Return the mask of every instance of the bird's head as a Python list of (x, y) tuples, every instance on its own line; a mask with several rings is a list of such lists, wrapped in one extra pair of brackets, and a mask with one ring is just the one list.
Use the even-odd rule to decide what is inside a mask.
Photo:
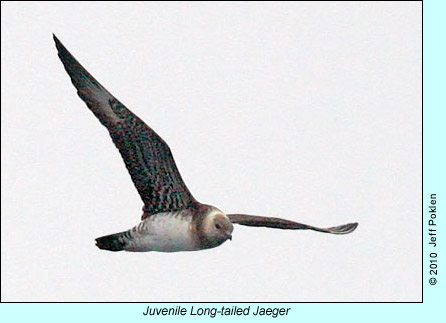
[(228, 240), (232, 240), (233, 225), (227, 216), (221, 211), (214, 207), (212, 207), (206, 212), (206, 216), (204, 218), (202, 226), (202, 231), (203, 235), (208, 242), (210, 246), (214, 247), (219, 245)]

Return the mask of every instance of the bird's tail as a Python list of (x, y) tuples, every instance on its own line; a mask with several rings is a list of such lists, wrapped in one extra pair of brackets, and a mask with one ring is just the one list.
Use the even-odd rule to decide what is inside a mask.
[(122, 232), (109, 235), (101, 237), (95, 239), (96, 241), (96, 246), (101, 249), (112, 251), (123, 251), (128, 242), (130, 237), (129, 231), (124, 231), (126, 232)]

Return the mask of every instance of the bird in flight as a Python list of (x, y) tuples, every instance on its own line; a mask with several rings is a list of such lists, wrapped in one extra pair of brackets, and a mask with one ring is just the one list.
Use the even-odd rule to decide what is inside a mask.
[(203, 204), (196, 200), (186, 186), (177, 168), (170, 149), (164, 140), (150, 127), (106, 90), (71, 54), (57, 38), (53, 35), (58, 54), (79, 96), (107, 130), (120, 153), (133, 182), (144, 204), (141, 221), (129, 230), (97, 238), (96, 245), (101, 249), (113, 251), (130, 251), (137, 252), (152, 251), (167, 252), (192, 251), (213, 248), (232, 238), (233, 224), (249, 226), (296, 230), (305, 229), (334, 234), (346, 234), (355, 230), (359, 223), (351, 223), (328, 228), (320, 228), (279, 218), (240, 214), (226, 214), (214, 206)]

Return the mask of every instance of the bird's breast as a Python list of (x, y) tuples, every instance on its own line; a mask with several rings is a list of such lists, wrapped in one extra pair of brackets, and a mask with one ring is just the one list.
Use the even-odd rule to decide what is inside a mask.
[(126, 249), (130, 251), (159, 251), (164, 252), (189, 251), (201, 249), (197, 237), (193, 228), (192, 215), (188, 210), (179, 210), (181, 211), (159, 213), (150, 216), (131, 229), (131, 234), (132, 238)]

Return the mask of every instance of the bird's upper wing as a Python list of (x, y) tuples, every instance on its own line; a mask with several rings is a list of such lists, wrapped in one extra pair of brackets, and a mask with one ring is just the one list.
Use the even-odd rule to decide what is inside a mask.
[(58, 54), (80, 97), (99, 120), (108, 130), (124, 161), (134, 183), (144, 203), (144, 211), (146, 215), (162, 212), (183, 209), (195, 204), (195, 200), (182, 179), (169, 148), (162, 138), (157, 134), (139, 118), (122, 104), (112, 95), (95, 79), (80, 64), (54, 35), (54, 40), (57, 48)]
[(229, 219), (233, 223), (247, 226), (264, 227), (283, 229), (290, 229), (294, 230), (303, 229), (308, 229), (312, 230), (326, 233), (339, 234), (346, 234), (351, 232), (355, 230), (359, 223), (351, 223), (333, 227), (327, 228), (320, 228), (287, 220), (279, 218), (258, 216), (239, 214), (228, 214)]

